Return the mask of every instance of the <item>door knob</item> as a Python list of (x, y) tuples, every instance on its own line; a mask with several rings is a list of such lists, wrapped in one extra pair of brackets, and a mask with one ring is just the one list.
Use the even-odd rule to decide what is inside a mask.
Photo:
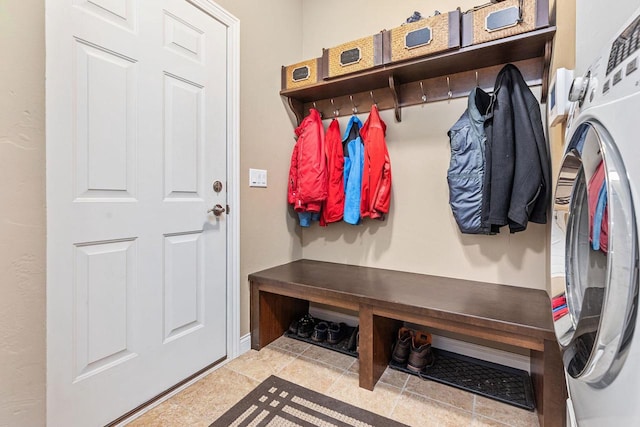
[(207, 211), (207, 213), (212, 213), (216, 216), (220, 216), (221, 214), (225, 212), (225, 208), (223, 208), (220, 204), (216, 204), (213, 208)]

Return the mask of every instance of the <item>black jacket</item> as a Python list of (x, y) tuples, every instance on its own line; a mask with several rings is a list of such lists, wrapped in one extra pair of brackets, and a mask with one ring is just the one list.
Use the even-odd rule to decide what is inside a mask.
[(524, 80), (519, 70), (513, 64), (507, 64), (498, 74), (495, 85), (493, 99), (485, 126), (487, 141), (485, 154), (486, 158), (485, 191), (483, 203), (483, 221), (495, 232), (500, 226), (508, 225), (512, 233), (526, 229), (528, 221), (536, 223), (546, 223), (551, 184), (550, 175), (549, 153), (543, 130), (539, 103)]

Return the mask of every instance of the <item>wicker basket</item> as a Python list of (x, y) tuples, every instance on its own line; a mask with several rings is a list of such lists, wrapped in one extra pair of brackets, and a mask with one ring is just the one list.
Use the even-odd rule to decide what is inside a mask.
[(295, 89), (314, 84), (320, 81), (321, 64), (322, 58), (317, 58), (282, 67), (282, 89)]
[(326, 79), (372, 68), (383, 64), (382, 33), (366, 37), (345, 43), (338, 46), (323, 50), (323, 78)]
[(462, 15), (462, 47), (507, 37), (549, 26), (549, 0), (505, 0), (498, 3), (493, 3), (475, 8)]
[[(385, 63), (396, 62), (428, 55), (443, 51), (460, 47), (460, 9), (448, 13), (437, 15), (400, 26), (384, 32), (383, 46), (385, 51)], [(386, 54), (389, 49), (391, 54)]]

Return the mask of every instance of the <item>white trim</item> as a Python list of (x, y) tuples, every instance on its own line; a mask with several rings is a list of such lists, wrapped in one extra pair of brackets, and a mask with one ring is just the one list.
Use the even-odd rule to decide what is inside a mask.
[(240, 21), (211, 0), (186, 0), (227, 26), (227, 150), (227, 200), (230, 207), (230, 214), (226, 215), (228, 227), (227, 244), (227, 357), (230, 361), (240, 355), (240, 186), (240, 56)]
[(484, 346), (437, 335), (432, 335), (432, 343), (434, 348), (440, 349), (486, 361), (530, 372), (530, 358), (527, 356)]
[(240, 342), (240, 349), (239, 347), (240, 354), (243, 354), (251, 350), (251, 334), (249, 333), (241, 337)]

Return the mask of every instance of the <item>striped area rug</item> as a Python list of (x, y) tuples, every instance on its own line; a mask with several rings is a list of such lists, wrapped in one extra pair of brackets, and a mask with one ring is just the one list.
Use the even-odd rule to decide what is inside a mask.
[(339, 427), (401, 427), (406, 425), (318, 393), (274, 376), (270, 376), (255, 389), (213, 423), (210, 427), (251, 427), (256, 426), (275, 427), (306, 426)]

